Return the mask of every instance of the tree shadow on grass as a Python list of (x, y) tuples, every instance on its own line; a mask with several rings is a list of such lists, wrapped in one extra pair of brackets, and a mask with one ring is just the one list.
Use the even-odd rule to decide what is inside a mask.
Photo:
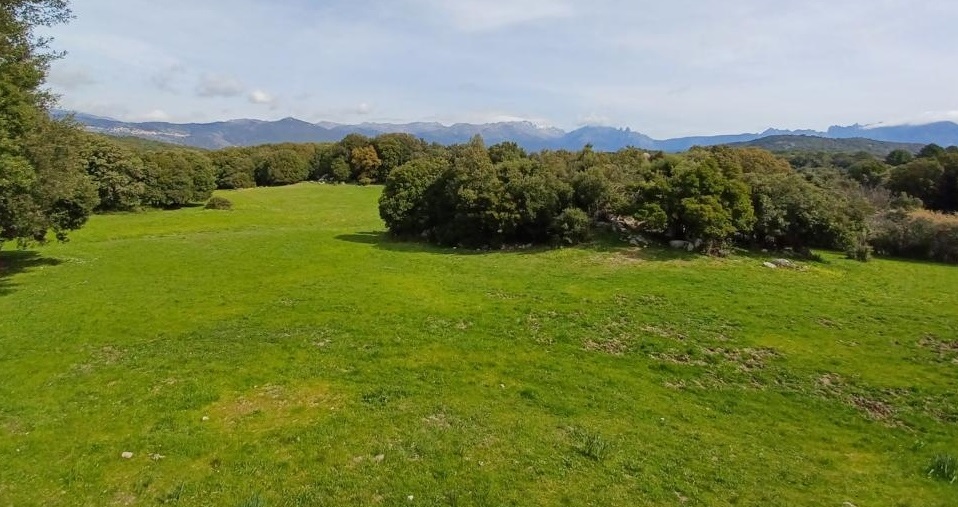
[[(336, 236), (336, 240), (359, 244), (370, 245), (382, 250), (410, 253), (425, 253), (441, 255), (473, 256), (478, 255), (533, 255), (555, 250), (559, 247), (544, 245), (538, 245), (526, 248), (484, 249), (455, 248), (438, 246), (426, 242), (396, 238), (383, 231), (370, 231)], [(617, 254), (647, 261), (664, 261), (691, 260), (703, 257), (699, 254), (656, 246), (640, 249), (608, 237), (600, 236), (591, 242), (571, 247), (601, 253)]]
[(42, 257), (38, 252), (16, 250), (14, 251), (0, 251), (0, 297), (12, 293), (16, 286), (12, 281), (12, 277), (18, 274), (34, 269), (49, 266), (56, 266), (62, 263), (60, 260), (46, 257)]

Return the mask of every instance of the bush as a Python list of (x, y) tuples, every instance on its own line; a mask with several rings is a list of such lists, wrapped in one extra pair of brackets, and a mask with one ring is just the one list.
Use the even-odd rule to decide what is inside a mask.
[(908, 212), (904, 211), (888, 212), (881, 216), (873, 226), (870, 242), (878, 254), (936, 261), (958, 264), (958, 216), (922, 210)]
[(578, 208), (567, 208), (556, 217), (551, 228), (552, 236), (555, 242), (566, 245), (573, 245), (581, 243), (588, 240), (591, 234), (591, 220), (586, 212)]
[(217, 196), (213, 196), (206, 204), (205, 209), (212, 210), (228, 210), (232, 209), (232, 202), (225, 198)]

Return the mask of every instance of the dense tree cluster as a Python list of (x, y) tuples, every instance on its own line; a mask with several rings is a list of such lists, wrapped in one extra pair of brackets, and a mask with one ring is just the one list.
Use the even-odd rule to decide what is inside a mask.
[(446, 154), (421, 157), (390, 172), (380, 204), (380, 214), (395, 235), (421, 237), (442, 245), (495, 248), (510, 244), (539, 243), (571, 244), (587, 239), (593, 226), (613, 217), (629, 217), (641, 233), (666, 239), (686, 240), (709, 252), (720, 252), (733, 243), (749, 246), (804, 251), (811, 247), (853, 248), (866, 230), (866, 222), (875, 206), (858, 184), (846, 178), (810, 178), (793, 170), (786, 161), (758, 149), (698, 148), (680, 156), (649, 153), (632, 148), (613, 153), (598, 153), (587, 147), (580, 152), (546, 151), (529, 155), (513, 146), (496, 145), (486, 149), (478, 137), (467, 145), (451, 147)]
[(217, 186), (216, 171), (210, 156), (203, 152), (185, 149), (138, 150), (127, 148), (123, 143), (101, 136), (85, 134), (81, 143), (82, 165), (98, 191), (99, 198), (96, 210), (101, 212), (114, 211), (132, 211), (142, 207), (173, 208), (207, 200)]

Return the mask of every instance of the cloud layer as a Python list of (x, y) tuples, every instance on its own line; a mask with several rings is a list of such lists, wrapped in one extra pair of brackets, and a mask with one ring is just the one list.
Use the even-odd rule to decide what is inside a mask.
[(294, 116), (313, 121), (473, 121), (477, 119), (528, 119), (569, 129), (586, 123), (625, 126), (658, 137), (762, 130), (768, 127), (821, 129), (833, 124), (915, 121), (922, 118), (951, 118), (958, 105), (952, 84), (958, 77), (953, 48), (958, 46), (958, 32), (950, 26), (958, 16), (958, 3), (950, 1), (854, 0), (772, 3), (762, 0), (693, 1), (563, 0), (354, 0), (270, 2), (265, 0), (151, 1), (86, 0), (74, 4), (77, 20), (51, 31), (58, 47), (71, 53), (53, 67), (49, 82), (67, 107), (127, 119), (166, 117), (174, 121), (205, 121), (241, 117), (270, 118)]

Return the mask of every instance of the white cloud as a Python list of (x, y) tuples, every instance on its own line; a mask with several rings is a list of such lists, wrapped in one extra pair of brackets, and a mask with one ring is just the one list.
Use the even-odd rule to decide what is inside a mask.
[(253, 91), (249, 94), (249, 101), (254, 104), (267, 105), (271, 105), (275, 103), (275, 98), (268, 93), (262, 90), (257, 89)]
[(866, 126), (866, 128), (875, 128), (887, 126), (912, 125), (923, 125), (931, 123), (948, 121), (953, 122), (958, 122), (958, 110), (945, 110), (943, 111), (928, 111), (918, 115), (903, 117)]
[(477, 32), (497, 30), (509, 26), (551, 19), (571, 17), (576, 13), (572, 3), (566, 0), (458, 0), (454, 1), (442, 0), (419, 0), (426, 4), (426, 8), (442, 12), (460, 30)]
[(359, 104), (354, 112), (359, 115), (367, 115), (372, 112), (372, 108), (369, 104), (364, 102)]
[(206, 98), (220, 97), (225, 98), (236, 97), (244, 93), (244, 87), (240, 81), (233, 77), (224, 75), (212, 74), (204, 74), (201, 78), (196, 91), (198, 96)]

